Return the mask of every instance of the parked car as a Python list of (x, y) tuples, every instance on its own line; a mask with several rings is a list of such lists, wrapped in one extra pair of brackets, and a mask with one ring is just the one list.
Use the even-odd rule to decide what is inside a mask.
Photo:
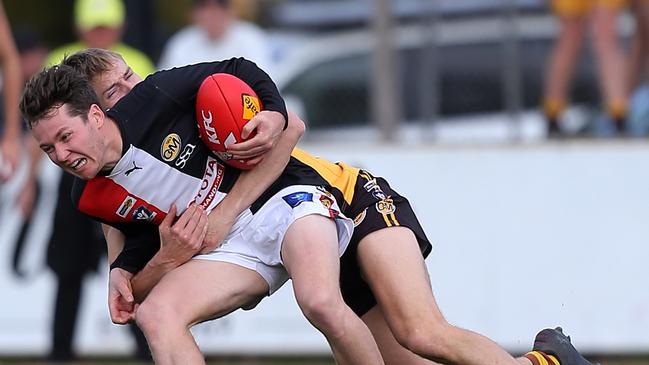
[[(503, 113), (506, 108), (504, 79), (507, 72), (519, 73), (522, 110), (536, 110), (541, 100), (544, 68), (556, 30), (554, 17), (546, 13), (523, 14), (516, 18), (518, 34), (514, 40), (518, 46), (519, 61), (516, 68), (506, 69), (507, 62), (506, 40), (509, 35), (505, 20), (500, 16), (489, 15), (480, 17), (441, 19), (435, 28), (420, 23), (397, 26), (393, 37), (398, 51), (403, 119), (407, 125), (421, 120), (420, 111), (422, 103), (431, 103), (430, 94), (440, 95), (438, 117), (443, 120), (459, 117)], [(351, 127), (366, 126), (371, 123), (370, 104), (373, 48), (376, 41), (373, 29), (365, 28), (318, 36), (287, 49), (275, 77), (283, 94), (292, 106), (302, 112), (311, 130), (317, 131), (334, 127)], [(583, 57), (573, 80), (573, 102), (597, 105), (598, 93), (591, 57)], [(431, 51), (431, 38), (436, 40), (430, 64), (422, 64), (424, 52)], [(438, 79), (424, 79), (421, 75), (430, 67), (437, 68)], [(437, 32), (432, 38), (430, 32), (437, 28)]]
[[(357, 26), (366, 24), (372, 19), (378, 1), (373, 0), (287, 0), (279, 2), (268, 2), (263, 12), (264, 22), (276, 28), (325, 29), (332, 29)], [(511, 0), (507, 2), (500, 0), (390, 0), (391, 9), (395, 19), (407, 22), (428, 16), (434, 12), (444, 17), (463, 17), (498, 14), (507, 11), (507, 6), (513, 6), (519, 12), (541, 12), (547, 9), (547, 0)]]

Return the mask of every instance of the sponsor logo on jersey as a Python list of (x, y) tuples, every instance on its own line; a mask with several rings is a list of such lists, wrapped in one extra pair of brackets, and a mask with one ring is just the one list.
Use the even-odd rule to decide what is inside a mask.
[(283, 200), (293, 208), (297, 207), (297, 206), (306, 201), (313, 201), (313, 194), (308, 192), (296, 192), (282, 197)]
[(392, 199), (388, 197), (376, 203), (375, 206), (377, 211), (382, 214), (391, 214), (395, 212), (396, 208)]
[(157, 212), (153, 212), (148, 209), (145, 206), (141, 205), (133, 211), (132, 218), (135, 220), (142, 221), (146, 221), (150, 222), (151, 221), (155, 218)]
[(181, 140), (179, 135), (175, 133), (171, 133), (164, 139), (161, 148), (161, 156), (163, 160), (169, 162), (174, 160), (178, 155), (181, 149), (182, 145)]
[(242, 94), (243, 110), (243, 116), (242, 116), (244, 120), (249, 120), (253, 118), (257, 114), (260, 112), (260, 103), (258, 98), (247, 94)]
[(200, 188), (194, 201), (206, 210), (214, 200), (216, 196), (224, 175), (224, 168), (214, 157), (208, 157), (204, 174)]
[(372, 179), (365, 183), (363, 187), (367, 192), (372, 194), (376, 199), (380, 199), (381, 200), (386, 199), (386, 196), (377, 182), (376, 179)]
[(180, 155), (178, 159), (175, 164), (177, 167), (181, 169), (185, 167), (186, 163), (189, 159), (194, 151), (194, 150), (196, 146), (188, 143), (185, 147), (183, 151)]
[(124, 172), (125, 176), (129, 176), (132, 173), (137, 170), (142, 170), (143, 168), (136, 165), (136, 161), (132, 161), (133, 167)]
[(117, 215), (123, 218), (127, 218), (126, 217), (133, 207), (137, 200), (133, 197), (129, 195), (123, 201), (116, 211)]
[(222, 143), (219, 140), (215, 130), (212, 125), (212, 115), (211, 111), (208, 111), (206, 115), (204, 110), (201, 110), (201, 114), (203, 126), (206, 133), (208, 137), (208, 141), (211, 143), (218, 145)]
[(333, 205), (334, 202), (333, 199), (328, 196), (324, 195), (321, 195), (319, 199), (322, 204), (328, 209), (330, 209)]
[(367, 210), (367, 208), (366, 208), (353, 219), (354, 227), (356, 227), (361, 223), (362, 223), (365, 218)]

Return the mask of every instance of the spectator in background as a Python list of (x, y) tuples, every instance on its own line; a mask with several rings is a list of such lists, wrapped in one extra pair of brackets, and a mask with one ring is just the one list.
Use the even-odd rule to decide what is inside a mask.
[(628, 94), (624, 75), (625, 59), (617, 32), (617, 17), (627, 1), (623, 0), (551, 0), (552, 9), (560, 20), (560, 32), (549, 60), (546, 75), (543, 105), (543, 109), (547, 119), (547, 128), (549, 137), (555, 137), (561, 134), (559, 119), (567, 104), (570, 81), (581, 50), (584, 37), (590, 25), (594, 51), (597, 61), (600, 88), (607, 112), (618, 134), (623, 134), (625, 130)]
[[(42, 42), (40, 37), (34, 30), (26, 28), (22, 28), (14, 31), (14, 37), (19, 56), (21, 67), (21, 85), (24, 85), (32, 76), (43, 68), (48, 52), (47, 48)], [(16, 199), (16, 204), (24, 219), (26, 227), (32, 213), (32, 209), (35, 203), (37, 187), (36, 188), (37, 160), (38, 162), (43, 154), (31, 136), (26, 136), (25, 141), (26, 152), (29, 156), (27, 175), (20, 191)], [(21, 240), (25, 237), (21, 237), (17, 240)]]
[(18, 108), (18, 104), (22, 87), (20, 76), (21, 75), (19, 57), (12, 37), (8, 20), (1, 2), (0, 3), (0, 66), (2, 73), (3, 113), (3, 119), (0, 125), (0, 130), (2, 137), (0, 141), (0, 182), (7, 180), (12, 176), (19, 162), (20, 158), (21, 120)]
[(42, 41), (38, 33), (30, 28), (20, 28), (13, 31), (16, 46), (18, 51), (21, 68), (21, 87), (33, 75), (41, 70), (44, 66), (44, 62), (48, 55), (48, 50)]
[(76, 0), (74, 9), (76, 30), (79, 37), (79, 41), (55, 49), (48, 58), (47, 65), (52, 65), (60, 63), (64, 56), (86, 48), (100, 48), (112, 50), (121, 54), (135, 72), (141, 77), (145, 77), (155, 71), (154, 65), (144, 53), (121, 42), (125, 23), (125, 9), (122, 0)]
[[(272, 69), (272, 53), (270, 43), (262, 29), (251, 23), (238, 19), (231, 7), (230, 0), (193, 0), (191, 15), (193, 24), (182, 29), (170, 38), (164, 48), (158, 65), (158, 69), (164, 69), (202, 62), (220, 60), (235, 57), (244, 57), (254, 62), (261, 68), (268, 71)], [(129, 60), (125, 58), (129, 65)]]

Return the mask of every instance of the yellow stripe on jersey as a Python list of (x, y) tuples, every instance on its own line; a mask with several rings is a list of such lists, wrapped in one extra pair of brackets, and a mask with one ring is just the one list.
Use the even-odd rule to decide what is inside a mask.
[(382, 212), (382, 216), (385, 222), (387, 227), (391, 227), (392, 225), (392, 223), (388, 217), (388, 215), (383, 213)]
[(316, 170), (329, 184), (342, 192), (345, 201), (350, 204), (353, 198), (356, 183), (360, 170), (356, 168), (343, 163), (333, 163), (326, 160), (315, 157), (304, 151), (298, 148), (295, 148), (291, 155), (298, 160)]
[(381, 213), (385, 222), (387, 227), (397, 226), (401, 226), (400, 225), (394, 214), (395, 213), (391, 213), (385, 214), (387, 213)]
[(393, 221), (395, 226), (400, 226), (400, 225), (393, 212), (392, 214), (391, 212), (390, 217), (392, 218), (392, 222)]
[(561, 365), (559, 361), (555, 356), (551, 355), (546, 355), (549, 361), (548, 362), (548, 363), (552, 362), (553, 363), (548, 365)]
[(368, 181), (372, 180), (372, 177), (370, 176), (365, 172), (359, 172), (359, 176), (360, 176), (366, 180)]

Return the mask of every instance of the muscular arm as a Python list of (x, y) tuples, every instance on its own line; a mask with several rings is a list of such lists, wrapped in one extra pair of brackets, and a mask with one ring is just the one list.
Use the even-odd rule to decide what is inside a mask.
[(261, 163), (252, 169), (242, 172), (236, 183), (227, 195), (212, 211), (209, 215), (208, 230), (201, 252), (208, 252), (214, 250), (228, 234), (238, 215), (251, 205), (279, 176), (288, 163), (291, 152), (304, 132), (305, 128), (304, 122), (294, 113), (289, 113), (289, 122), (287, 130), (283, 132), (274, 148), (269, 151)]

